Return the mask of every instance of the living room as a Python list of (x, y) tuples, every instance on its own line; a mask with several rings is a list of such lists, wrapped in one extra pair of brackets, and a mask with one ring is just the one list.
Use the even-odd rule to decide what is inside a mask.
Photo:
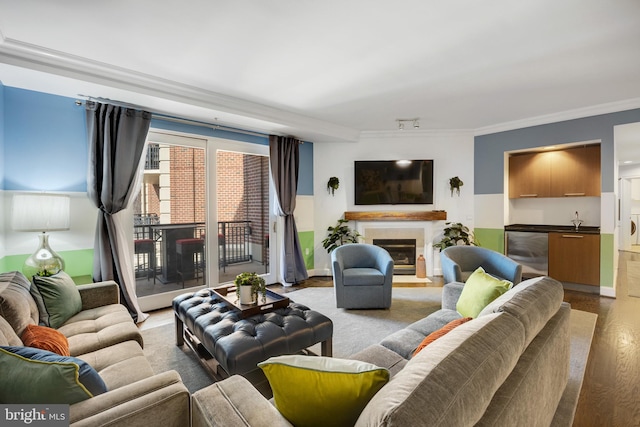
[[(442, 79), (424, 85), (428, 89), (418, 92), (417, 85), (369, 102), (369, 110), (359, 105), (350, 112), (326, 101), (304, 113), (302, 100), (283, 108), (288, 95), (265, 107), (264, 94), (234, 104), (233, 95), (242, 95), (234, 72), (223, 73), (235, 87), (228, 88), (226, 111), (214, 85), (207, 86), (201, 77), (190, 82), (190, 91), (162, 80), (181, 67), (167, 63), (167, 76), (159, 72), (149, 84), (134, 66), (119, 76), (128, 63), (119, 63), (118, 48), (97, 60), (86, 52), (67, 50), (64, 42), (46, 44), (46, 35), (61, 34), (52, 29), (38, 33), (33, 23), (18, 27), (24, 20), (45, 21), (43, 11), (3, 4), (2, 8), (15, 10), (14, 22), (8, 12), (0, 22), (0, 272), (20, 269), (24, 258), (34, 251), (36, 236), (13, 230), (10, 221), (11, 198), (15, 193), (37, 191), (65, 193), (71, 196), (71, 230), (52, 233), (50, 243), (65, 259), (68, 273), (75, 278), (91, 276), (97, 210), (86, 197), (87, 153), (85, 111), (81, 104), (92, 98), (110, 99), (170, 114), (186, 123), (155, 117), (151, 129), (183, 136), (199, 136), (214, 144), (219, 134), (240, 144), (267, 145), (268, 133), (294, 134), (303, 140), (295, 216), (309, 276), (330, 276), (330, 256), (322, 246), (328, 228), (347, 212), (367, 210), (444, 210), (448, 221), (461, 222), (471, 228), (483, 246), (504, 253), (504, 226), (512, 223), (507, 188), (507, 158), (510, 153), (583, 143), (601, 144), (602, 193), (598, 201), (599, 212), (586, 219), (585, 225), (600, 227), (600, 295), (614, 299), (617, 295), (621, 227), (618, 208), (620, 161), (616, 129), (640, 121), (640, 92), (631, 75), (638, 70), (633, 46), (626, 47), (624, 63), (593, 81), (585, 78), (581, 89), (559, 96), (574, 102), (551, 101), (552, 92), (561, 92), (582, 75), (576, 68), (588, 68), (594, 64), (577, 62), (566, 70), (561, 63), (548, 66), (557, 73), (559, 81), (541, 79), (546, 72), (533, 72), (545, 57), (524, 65), (508, 61), (521, 76), (531, 72), (534, 89), (518, 89), (518, 78), (504, 85), (492, 80), (484, 93), (493, 94), (481, 99), (469, 89), (470, 103), (465, 102), (464, 87), (480, 71), (467, 64), (440, 70)], [(354, 164), (355, 160), (433, 159), (434, 163), (434, 204), (425, 206), (362, 206), (354, 204)], [(356, 84), (359, 76), (354, 70), (358, 49), (346, 48), (339, 65), (325, 74), (344, 74), (339, 90)], [(592, 203), (574, 198), (555, 211), (553, 223), (570, 224), (572, 211), (593, 211)], [(448, 74), (464, 74), (462, 80), (456, 80), (462, 91), (445, 101), (433, 94)], [(426, 242), (427, 276), (439, 275), (439, 254)], [(419, 128), (399, 130), (397, 118), (420, 116)], [(322, 98), (324, 78), (316, 78), (315, 88), (304, 95), (310, 100)], [(521, 109), (506, 115), (510, 107), (496, 108), (495, 114), (487, 114), (488, 105), (506, 103), (507, 98)], [(242, 87), (246, 92), (280, 71), (268, 67), (263, 76)], [(402, 43), (388, 44), (376, 35), (380, 55), (392, 53)], [(546, 84), (547, 107), (543, 100), (522, 102)], [(449, 180), (456, 175), (464, 182), (459, 195), (450, 191)], [(212, 130), (218, 123), (262, 136)], [(60, 20), (70, 26), (87, 20), (70, 12)], [(399, 68), (411, 69), (411, 57), (406, 53), (395, 58)], [(627, 34), (616, 39), (621, 47), (630, 43), (628, 17), (621, 26)], [(326, 190), (329, 177), (339, 177), (340, 185), (333, 195)], [(432, 223), (431, 235), (434, 240), (446, 225), (441, 221)], [(410, 99), (416, 103), (380, 111), (382, 106), (393, 106), (399, 99)], [(470, 35), (495, 32), (483, 26), (470, 29)], [(98, 78), (90, 74), (98, 63), (106, 65)], [(534, 215), (556, 202), (547, 200), (547, 205), (530, 207)], [(444, 114), (454, 117), (458, 108), (461, 121), (445, 121)], [(45, 60), (52, 50), (61, 54), (54, 60)], [(616, 80), (629, 84), (625, 87), (606, 84)], [(422, 104), (430, 104), (419, 112), (410, 108)], [(154, 91), (154, 87), (167, 89), (168, 96)], [(628, 5), (626, 16), (633, 16), (634, 6)], [(326, 113), (312, 119), (311, 110)], [(393, 67), (374, 62), (383, 71)], [(78, 52), (87, 59), (76, 64)], [(304, 80), (295, 90), (310, 86)], [(247, 21), (260, 27), (257, 17)], [(78, 37), (70, 30), (65, 39)], [(534, 16), (541, 19), (545, 15), (537, 10)], [(322, 69), (323, 63), (309, 62)], [(595, 6), (590, 19), (598, 14)], [(341, 92), (331, 85), (331, 92)], [(196, 96), (190, 105), (187, 98)]]

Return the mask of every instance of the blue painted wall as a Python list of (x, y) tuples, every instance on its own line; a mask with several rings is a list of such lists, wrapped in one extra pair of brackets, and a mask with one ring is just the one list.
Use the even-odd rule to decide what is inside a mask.
[(614, 126), (622, 124), (640, 122), (640, 109), (626, 111), (595, 116), (503, 132), (475, 137), (474, 150), (474, 179), (475, 185), (474, 194), (503, 194), (504, 172), (503, 160), (505, 151), (510, 151), (552, 145), (601, 139), (602, 192), (613, 192), (615, 187), (614, 178)]
[(233, 132), (222, 130), (215, 130), (209, 125), (204, 125), (200, 126), (192, 124), (180, 123), (168, 120), (165, 120), (154, 118), (151, 123), (151, 127), (154, 128), (180, 132), (227, 139), (252, 143), (263, 145), (267, 145), (269, 144), (267, 136), (259, 136)]
[[(86, 192), (87, 159), (88, 153), (86, 134), (85, 112), (84, 107), (75, 104), (75, 99), (11, 87), (5, 87), (0, 84), (0, 157), (0, 181), (0, 188), (7, 190), (30, 191), (69, 191)], [(186, 124), (153, 118), (151, 126), (155, 128), (215, 137), (264, 145), (268, 145), (268, 137), (251, 135), (221, 130), (214, 130), (211, 126)], [(298, 193), (304, 195), (313, 194), (313, 143), (301, 144)]]
[(75, 105), (74, 99), (10, 87), (4, 87), (4, 189), (9, 190), (44, 191), (86, 191), (87, 144), (84, 108)]
[(300, 154), (299, 165), (299, 169), (297, 193), (299, 195), (313, 195), (313, 143), (306, 142), (300, 145), (299, 156)]

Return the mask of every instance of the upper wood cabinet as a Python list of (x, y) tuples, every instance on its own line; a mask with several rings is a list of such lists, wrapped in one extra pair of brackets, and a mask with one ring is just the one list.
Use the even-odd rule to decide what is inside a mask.
[(600, 145), (590, 145), (548, 152), (516, 154), (509, 157), (509, 198), (547, 197), (601, 196)]
[(594, 196), (601, 196), (600, 149), (600, 145), (594, 146), (586, 146), (551, 152), (551, 197)]
[(525, 153), (511, 156), (509, 160), (509, 198), (542, 197), (549, 197), (550, 193), (550, 174), (551, 160), (547, 153)]

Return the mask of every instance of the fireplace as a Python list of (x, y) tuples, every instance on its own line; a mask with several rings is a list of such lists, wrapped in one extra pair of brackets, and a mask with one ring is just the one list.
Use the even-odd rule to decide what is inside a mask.
[(372, 243), (385, 249), (392, 257), (394, 264), (394, 275), (416, 275), (416, 239), (373, 239)]

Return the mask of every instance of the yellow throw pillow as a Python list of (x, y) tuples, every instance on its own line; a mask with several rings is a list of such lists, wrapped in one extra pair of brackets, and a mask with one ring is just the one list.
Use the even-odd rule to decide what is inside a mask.
[(475, 318), (482, 310), (486, 306), (495, 299), (510, 289), (514, 285), (510, 281), (498, 279), (485, 272), (482, 267), (478, 267), (469, 277), (465, 283), (462, 291), (456, 306), (456, 310), (464, 317), (470, 317)]
[(258, 364), (264, 372), (272, 388), (275, 406), (284, 417), (297, 427), (320, 426), (353, 426), (364, 408), (372, 397), (388, 382), (390, 376), (387, 369), (378, 367), (372, 364), (359, 361), (316, 356), (288, 355), (273, 357)]

